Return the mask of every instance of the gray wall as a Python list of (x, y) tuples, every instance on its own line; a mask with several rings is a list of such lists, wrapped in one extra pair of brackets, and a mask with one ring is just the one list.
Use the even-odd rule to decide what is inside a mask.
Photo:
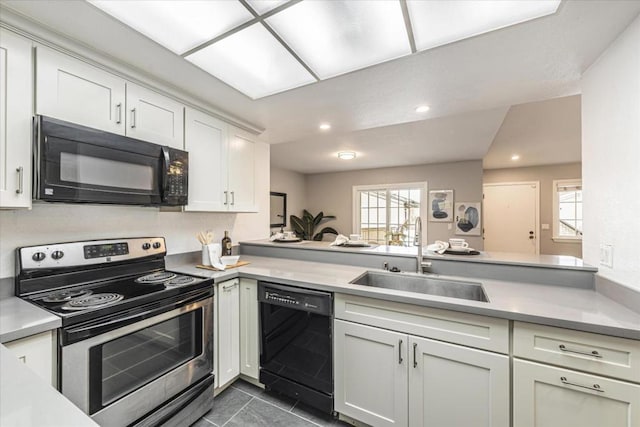
[(502, 169), (494, 169), (484, 170), (483, 177), (484, 183), (540, 181), (540, 224), (550, 224), (550, 230), (539, 230), (540, 242), (540, 254), (569, 255), (582, 258), (582, 243), (557, 243), (552, 240), (553, 226), (553, 180), (581, 178), (581, 163), (566, 164)]
[(286, 229), (291, 230), (290, 222), (289, 218), (291, 214), (301, 217), (303, 208), (306, 208), (306, 180), (305, 175), (294, 171), (271, 167), (271, 185), (271, 191), (285, 193), (287, 194), (287, 216), (286, 221), (287, 225)]
[[(428, 181), (428, 189), (454, 189), (454, 201), (477, 202), (482, 201), (482, 160), (386, 168), (306, 175), (307, 198), (305, 203), (312, 214), (322, 211), (329, 215), (336, 215), (337, 219), (326, 224), (335, 228), (340, 232), (347, 235), (352, 232), (353, 217), (352, 206), (352, 186), (359, 185), (390, 184), (398, 183)], [(445, 240), (454, 235), (453, 223), (444, 223), (426, 222), (422, 224), (427, 228), (426, 241)], [(482, 237), (465, 237), (472, 248), (483, 249)]]

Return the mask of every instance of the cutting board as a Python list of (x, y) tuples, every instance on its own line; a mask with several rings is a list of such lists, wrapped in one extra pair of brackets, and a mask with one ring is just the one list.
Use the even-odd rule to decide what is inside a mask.
[(239, 261), (238, 263), (231, 265), (227, 265), (225, 270), (220, 270), (212, 266), (198, 265), (195, 266), (198, 268), (205, 269), (215, 271), (225, 271), (229, 269), (235, 268), (250, 264), (250, 262), (246, 261)]

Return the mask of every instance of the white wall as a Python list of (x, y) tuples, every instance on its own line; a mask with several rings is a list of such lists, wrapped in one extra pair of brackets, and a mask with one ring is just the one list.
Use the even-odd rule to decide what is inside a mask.
[(266, 238), (269, 234), (269, 145), (262, 143), (256, 143), (256, 170), (255, 179), (258, 213), (218, 213), (160, 212), (158, 208), (102, 205), (62, 204), (34, 203), (32, 210), (0, 211), (0, 278), (14, 276), (14, 255), (16, 247), (48, 243), (92, 239), (149, 236), (165, 236), (169, 254), (199, 250), (201, 246), (194, 235), (200, 230), (213, 230), (216, 241), (222, 239), (224, 230), (228, 230), (235, 245), (242, 240)]
[[(585, 73), (582, 82), (582, 149), (584, 197), (584, 228), (583, 255), (585, 262), (599, 267), (600, 274), (609, 279), (640, 291), (640, 166), (640, 17), (637, 17), (619, 37)], [(613, 269), (599, 264), (600, 245), (613, 245)]]
[[(388, 184), (427, 181), (429, 190), (444, 189), (454, 189), (454, 202), (482, 202), (482, 160), (460, 162), (431, 164), (412, 166), (371, 169), (307, 175), (307, 208), (314, 215), (321, 211), (328, 215), (336, 215), (336, 220), (325, 223), (346, 235), (352, 233), (352, 189), (354, 185)], [(454, 235), (455, 230), (452, 223), (430, 222), (423, 222), (423, 227), (426, 227), (428, 243), (437, 240), (447, 240)], [(464, 236), (472, 248), (483, 249), (482, 237)]]
[(305, 175), (294, 171), (273, 167), (271, 169), (271, 191), (287, 193), (287, 206), (286, 221), (287, 225), (286, 229), (291, 229), (289, 216), (293, 214), (299, 217), (302, 215), (302, 210), (306, 208), (306, 191), (305, 186), (306, 182)]

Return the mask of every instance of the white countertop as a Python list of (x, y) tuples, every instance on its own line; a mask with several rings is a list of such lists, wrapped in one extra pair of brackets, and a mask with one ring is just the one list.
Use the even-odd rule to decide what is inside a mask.
[(39, 333), (55, 329), (61, 326), (61, 318), (21, 299), (16, 297), (10, 297), (0, 300), (0, 343), (4, 343)]
[(0, 384), (0, 426), (7, 427), (72, 427), (76, 426), (97, 427), (96, 423), (55, 389), (38, 376), (22, 363), (4, 346), (0, 344), (0, 370), (2, 377)]
[(191, 264), (175, 265), (170, 270), (212, 278), (218, 282), (239, 276), (282, 283), (341, 293), (351, 294), (420, 305), (561, 327), (636, 339), (640, 339), (640, 313), (635, 312), (591, 289), (584, 289), (562, 286), (545, 285), (487, 279), (451, 278), (468, 282), (481, 283), (488, 297), (489, 303), (377, 288), (349, 283), (369, 269), (359, 267), (276, 258), (243, 255), (241, 259), (251, 264), (222, 272), (215, 272), (198, 268)]
[[(572, 256), (556, 255), (544, 255), (481, 251), (480, 255), (459, 255), (439, 254), (426, 250), (426, 245), (423, 251), (424, 258), (461, 261), (523, 266), (543, 267), (565, 269), (576, 269), (597, 272), (597, 268), (584, 263), (581, 259)], [(402, 257), (417, 256), (417, 247), (374, 245), (367, 247), (351, 247), (329, 246), (331, 242), (323, 241), (305, 241), (290, 243), (273, 242), (267, 239), (262, 240), (246, 241), (240, 242), (241, 245), (250, 245), (307, 250), (332, 251), (340, 251), (354, 253), (363, 253)]]

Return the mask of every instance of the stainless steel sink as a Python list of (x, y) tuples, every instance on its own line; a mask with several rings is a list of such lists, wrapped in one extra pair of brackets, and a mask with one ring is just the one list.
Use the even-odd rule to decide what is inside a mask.
[(368, 271), (349, 283), (354, 284), (396, 290), (463, 299), (484, 302), (489, 302), (481, 283), (442, 279), (419, 275)]

